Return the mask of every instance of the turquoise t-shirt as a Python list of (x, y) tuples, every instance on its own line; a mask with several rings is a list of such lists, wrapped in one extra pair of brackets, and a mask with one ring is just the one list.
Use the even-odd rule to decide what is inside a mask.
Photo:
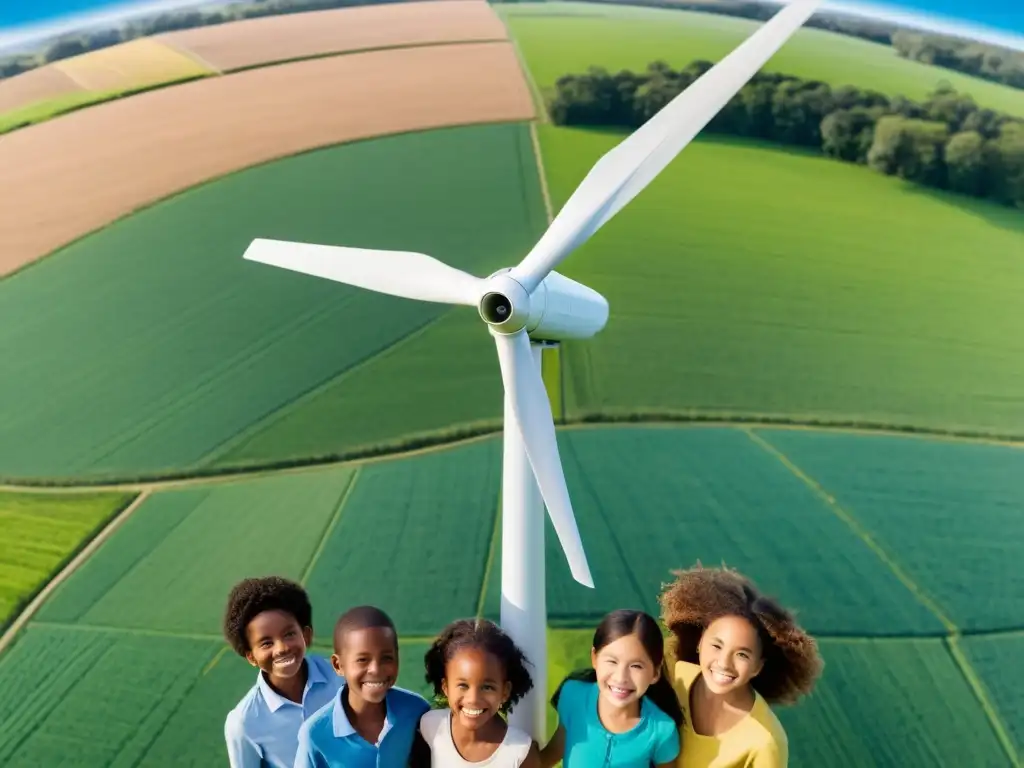
[(563, 768), (649, 768), (652, 762), (657, 765), (675, 760), (680, 752), (679, 732), (674, 721), (645, 696), (641, 701), (640, 723), (625, 733), (612, 733), (603, 726), (598, 715), (598, 688), (596, 683), (567, 679), (561, 688), (557, 708), (560, 724), (564, 727), (566, 735)]

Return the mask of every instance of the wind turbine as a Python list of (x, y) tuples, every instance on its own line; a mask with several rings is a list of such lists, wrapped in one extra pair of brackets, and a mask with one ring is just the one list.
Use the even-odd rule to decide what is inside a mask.
[(540, 371), (541, 347), (567, 339), (587, 339), (602, 330), (608, 318), (608, 303), (599, 293), (552, 270), (645, 188), (813, 13), (822, 0), (794, 0), (595, 164), (536, 244), (519, 264), (479, 279), (422, 253), (318, 245), (256, 238), (246, 250), (245, 259), (404, 298), (475, 307), (495, 341), (505, 394), (504, 424), (501, 624), (533, 663), (535, 687), (513, 712), (511, 721), (543, 745), (546, 734), (546, 612), (543, 508), (545, 504), (574, 579), (588, 588), (594, 585), (574, 516), (559, 457), (552, 414)]

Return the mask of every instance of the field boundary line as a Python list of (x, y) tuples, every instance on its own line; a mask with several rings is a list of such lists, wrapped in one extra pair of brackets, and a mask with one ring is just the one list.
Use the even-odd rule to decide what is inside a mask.
[(149, 496), (149, 490), (143, 490), (122, 510), (111, 518), (87, 544), (59, 571), (50, 579), (15, 619), (0, 638), (0, 655), (11, 644), (16, 636), (27, 624), (51, 594), (121, 526), (124, 522)]
[(120, 627), (112, 625), (85, 624), (64, 622), (33, 621), (30, 627), (44, 629), (52, 629), (68, 631), (135, 635), (154, 637), (164, 637), (177, 639), (225, 643), (224, 636), (199, 632), (193, 633), (168, 630), (134, 627)]
[[(289, 459), (246, 466), (230, 466), (208, 471), (201, 469), (162, 476), (131, 476), (120, 479), (51, 478), (15, 479), (0, 477), (0, 492), (74, 493), (84, 491), (125, 491), (136, 493), (146, 490), (154, 491), (257, 479), (273, 474), (323, 470), (345, 466), (361, 466), (408, 458), (473, 444), (499, 435), (503, 429), (500, 417), (463, 424), (455, 427), (413, 434), (394, 440), (421, 439), (425, 442), (413, 448), (392, 447), (385, 443), (359, 446), (346, 453)], [(1024, 437), (988, 437), (978, 434), (955, 434), (894, 426), (855, 426), (839, 421), (835, 423), (788, 420), (773, 421), (771, 416), (751, 417), (707, 414), (676, 418), (614, 413), (602, 416), (591, 413), (577, 413), (556, 426), (563, 431), (632, 428), (659, 429), (766, 429), (872, 437), (891, 437), (959, 445), (986, 445), (1014, 450), (1024, 450)], [(444, 434), (456, 431), (462, 432), (452, 438)]]
[(450, 314), (454, 310), (448, 309), (378, 350), (357, 361), (347, 368), (298, 394), (293, 398), (270, 410), (256, 422), (240, 432), (227, 438), (213, 447), (200, 458), (200, 462), (212, 461), (271, 427), (278, 421), (301, 407), (336, 384), (357, 373), (383, 356), (417, 339)]
[(308, 579), (326, 547), (326, 543), (333, 531), (341, 515), (360, 476), (362, 468), (358, 466), (352, 473), (347, 483), (343, 489), (336, 503), (335, 508), (328, 523), (321, 536), (318, 544), (304, 570), (299, 583), (305, 587)]
[(226, 643), (215, 655), (212, 659), (202, 670), (200, 677), (205, 677), (214, 669), (226, 653), (228, 651), (232, 649)]
[(498, 547), (498, 543), (501, 538), (502, 524), (502, 490), (499, 488), (495, 514), (492, 523), (492, 528), (482, 581), (476, 609), (476, 618), (479, 619), (483, 617), (485, 601), (490, 581), (490, 575)]
[(226, 73), (222, 68), (215, 66), (201, 55), (195, 51), (173, 43), (161, 35), (155, 35), (150, 38), (152, 42), (156, 43), (185, 57), (206, 68), (215, 76), (222, 76)]
[(554, 218), (554, 212), (549, 190), (543, 158), (542, 150), (540, 144), (535, 121), (531, 121), (528, 126), (537, 170), (548, 223), (550, 225)]
[(550, 116), (543, 101), (543, 95), (532, 74), (517, 38), (513, 35), (507, 19), (492, 6), (491, 10), (501, 23), (506, 32), (506, 42), (510, 43), (516, 57), (525, 82), (534, 102), (536, 121), (543, 123), (550, 123)]
[(959, 637), (955, 635), (943, 640), (956, 665), (972, 690), (980, 705), (989, 720), (998, 740), (1015, 768), (1021, 765), (1018, 753), (997, 708), (992, 704), (987, 687), (977, 673), (959, 645)]
[(741, 430), (757, 445), (776, 459), (826, 503), (828, 507), (890, 570), (921, 604), (929, 610), (943, 625), (951, 636), (959, 635), (960, 630), (945, 614), (935, 601), (915, 582), (856, 519), (839, 504), (837, 500), (816, 481), (802, 470), (780, 450), (750, 429)]

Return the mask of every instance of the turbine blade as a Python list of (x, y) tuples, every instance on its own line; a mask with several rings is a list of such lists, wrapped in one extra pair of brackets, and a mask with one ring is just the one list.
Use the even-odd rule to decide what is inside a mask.
[(245, 259), (404, 298), (449, 304), (475, 306), (478, 302), (483, 281), (424, 254), (414, 252), (378, 250), (320, 245), (258, 238), (253, 241), (244, 253)]
[(599, 160), (580, 184), (533, 248), (509, 274), (531, 293), (561, 261), (582, 244), (651, 182), (808, 19), (820, 4), (822, 0), (794, 0), (764, 24), (746, 40), (666, 105), (653, 117)]
[(574, 579), (585, 586), (593, 588), (593, 581), (574, 516), (560, 460), (551, 410), (542, 379), (533, 358), (528, 337), (525, 331), (505, 336), (492, 331), (497, 347), (504, 388), (509, 397), (522, 434), (527, 454), (546, 506)]

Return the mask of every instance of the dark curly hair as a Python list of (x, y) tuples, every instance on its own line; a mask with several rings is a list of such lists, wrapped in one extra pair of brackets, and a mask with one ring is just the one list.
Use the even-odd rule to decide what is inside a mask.
[(223, 632), (227, 641), (242, 658), (251, 650), (246, 633), (249, 622), (257, 615), (265, 611), (278, 610), (291, 614), (302, 628), (312, 627), (312, 608), (307, 592), (297, 583), (281, 577), (272, 576), (260, 578), (247, 578), (237, 583), (230, 592), (223, 621)]
[(677, 578), (672, 584), (666, 585), (660, 597), (662, 620), (674, 637), (676, 659), (699, 664), (698, 645), (703, 632), (713, 621), (725, 616), (739, 616), (750, 622), (758, 632), (763, 658), (763, 669), (751, 682), (752, 687), (770, 704), (793, 704), (803, 695), (810, 693), (823, 668), (816, 641), (796, 623), (794, 615), (773, 599), (762, 594), (747, 577), (730, 568), (705, 568), (698, 563), (693, 569), (672, 571)]
[(533, 682), (527, 666), (531, 663), (510, 637), (497, 624), (485, 619), (461, 619), (453, 622), (443, 629), (425, 654), (424, 659), (426, 681), (432, 685), (438, 702), (444, 702), (442, 682), (445, 677), (446, 664), (460, 650), (466, 648), (477, 648), (494, 656), (504, 667), (506, 677), (511, 686), (510, 697), (499, 710), (506, 715), (533, 687)]
[[(643, 611), (627, 609), (621, 609), (607, 613), (595, 630), (591, 646), (597, 653), (611, 643), (623, 637), (635, 634), (655, 667), (660, 673), (659, 679), (650, 685), (644, 695), (675, 722), (678, 727), (683, 724), (683, 715), (665, 663), (664, 638), (656, 619)], [(596, 683), (598, 677), (593, 666), (573, 671), (565, 678), (552, 695), (550, 702), (556, 710), (564, 682), (571, 680)]]

